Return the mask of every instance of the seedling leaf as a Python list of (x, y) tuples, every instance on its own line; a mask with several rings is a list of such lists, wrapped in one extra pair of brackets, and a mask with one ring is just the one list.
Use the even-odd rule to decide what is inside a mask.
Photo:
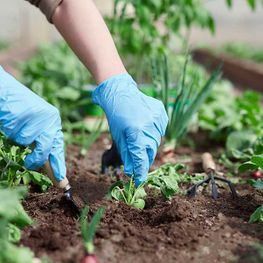
[(263, 205), (262, 205), (256, 209), (254, 213), (250, 216), (249, 223), (254, 223), (256, 222), (263, 223)]

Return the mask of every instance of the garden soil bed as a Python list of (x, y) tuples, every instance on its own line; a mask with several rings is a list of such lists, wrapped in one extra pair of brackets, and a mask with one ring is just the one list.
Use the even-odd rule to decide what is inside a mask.
[(210, 71), (217, 69), (221, 64), (222, 66), (223, 77), (227, 78), (232, 82), (240, 89), (253, 89), (259, 92), (263, 92), (262, 86), (263, 78), (263, 68), (262, 64), (261, 64), (246, 60), (238, 59), (226, 54), (215, 54), (208, 50), (204, 49), (197, 49), (193, 51), (193, 57), (195, 61), (204, 66)]
[[(220, 188), (221, 195), (217, 201), (213, 200), (205, 189), (194, 200), (184, 196), (177, 196), (171, 201), (165, 201), (161, 197), (150, 194), (146, 201), (146, 206), (143, 212), (105, 198), (108, 189), (112, 181), (111, 177), (100, 174), (100, 159), (103, 152), (107, 147), (109, 143), (106, 136), (102, 136), (91, 148), (86, 158), (79, 157), (78, 148), (73, 146), (69, 147), (67, 156), (68, 175), (74, 189), (74, 193), (90, 205), (92, 213), (102, 205), (106, 206), (106, 213), (96, 235), (95, 243), (97, 255), (102, 263), (133, 262), (145, 263), (166, 262), (191, 263), (214, 262), (262, 262), (253, 247), (254, 243), (263, 242), (263, 229), (261, 224), (248, 224), (249, 215), (263, 202), (260, 194), (247, 185), (237, 185), (240, 198), (233, 200), (227, 189)], [(23, 206), (35, 220), (34, 226), (26, 228), (23, 234), (22, 244), (28, 246), (39, 256), (47, 256), (52, 259), (54, 263), (78, 263), (84, 255), (84, 250), (76, 216), (61, 198), (62, 194), (54, 188), (45, 193), (40, 193), (32, 188)], [(187, 147), (181, 147), (176, 152), (175, 157), (187, 156), (191, 160), (190, 171), (195, 172), (202, 172), (200, 161), (200, 156), (202, 152), (213, 145), (205, 139), (206, 143), (194, 150)], [(156, 160), (156, 165), (161, 163), (161, 155)], [(219, 151), (217, 145), (214, 150)]]

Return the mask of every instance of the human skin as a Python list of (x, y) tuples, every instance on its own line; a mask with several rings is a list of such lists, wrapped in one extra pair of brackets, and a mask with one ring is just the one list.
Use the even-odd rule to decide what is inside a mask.
[(113, 76), (120, 74), (127, 73), (127, 72), (118, 53), (110, 33), (102, 17), (97, 8), (92, 0), (64, 0), (56, 9), (53, 15), (52, 20), (55, 26), (82, 62), (92, 74), (98, 84)]

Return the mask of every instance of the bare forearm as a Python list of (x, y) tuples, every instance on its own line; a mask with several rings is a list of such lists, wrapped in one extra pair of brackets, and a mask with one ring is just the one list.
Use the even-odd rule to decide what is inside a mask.
[(64, 0), (56, 9), (52, 18), (53, 23), (83, 63), (91, 72), (98, 83), (103, 81), (114, 75), (125, 73), (127, 72), (119, 56), (112, 38), (108, 29), (103, 19), (92, 0)]

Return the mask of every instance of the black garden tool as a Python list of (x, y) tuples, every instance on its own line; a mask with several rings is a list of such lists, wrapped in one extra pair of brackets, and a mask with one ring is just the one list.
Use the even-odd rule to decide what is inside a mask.
[(233, 198), (235, 198), (238, 196), (232, 182), (224, 178), (216, 176), (216, 165), (211, 154), (209, 153), (204, 153), (202, 156), (202, 162), (203, 168), (206, 173), (208, 176), (207, 178), (194, 185), (188, 190), (188, 194), (191, 198), (196, 196), (198, 187), (211, 182), (212, 193), (212, 197), (213, 199), (217, 199), (218, 195), (216, 180), (229, 184), (228, 185), (232, 194)]
[(49, 160), (48, 160), (43, 167), (46, 172), (48, 176), (56, 187), (64, 190), (63, 199), (64, 197), (66, 201), (70, 206), (74, 212), (74, 213), (79, 214), (80, 214), (85, 205), (83, 201), (79, 198), (72, 195), (72, 189), (66, 176), (62, 181), (59, 182), (55, 179), (52, 168), (50, 164)]
[(108, 174), (110, 168), (113, 168), (117, 174), (120, 173), (120, 168), (122, 164), (121, 158), (118, 152), (116, 144), (115, 145), (114, 141), (110, 149), (105, 151), (102, 156), (101, 165), (101, 172), (104, 174)]

